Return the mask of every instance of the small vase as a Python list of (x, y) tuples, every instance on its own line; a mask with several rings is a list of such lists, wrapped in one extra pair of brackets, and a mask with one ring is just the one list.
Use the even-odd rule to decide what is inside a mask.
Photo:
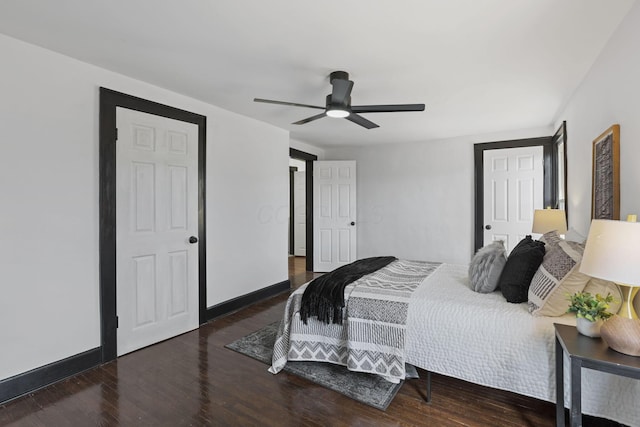
[(600, 319), (594, 322), (589, 321), (588, 319), (582, 318), (577, 318), (577, 322), (576, 326), (578, 331), (583, 335), (591, 337), (600, 337), (600, 330), (603, 323), (603, 320)]

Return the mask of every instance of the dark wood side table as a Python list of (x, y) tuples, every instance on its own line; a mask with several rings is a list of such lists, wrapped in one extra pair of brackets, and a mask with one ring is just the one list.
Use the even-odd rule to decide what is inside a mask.
[(556, 337), (556, 426), (565, 427), (564, 400), (564, 376), (563, 353), (567, 354), (570, 360), (571, 371), (570, 376), (571, 399), (570, 418), (571, 427), (582, 426), (581, 397), (581, 367), (633, 378), (640, 379), (640, 357), (628, 356), (610, 349), (606, 343), (600, 338), (592, 338), (579, 334), (574, 326), (554, 324)]

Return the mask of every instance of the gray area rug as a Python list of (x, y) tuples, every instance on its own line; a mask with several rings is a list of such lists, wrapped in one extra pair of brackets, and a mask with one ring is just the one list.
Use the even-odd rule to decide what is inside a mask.
[[(285, 366), (284, 371), (301, 377), (383, 411), (388, 407), (403, 383), (393, 384), (376, 375), (349, 371), (346, 367), (328, 363), (314, 362), (301, 362), (290, 362)], [(274, 344), (279, 322), (275, 322), (240, 339), (225, 346), (230, 349), (251, 357), (268, 365), (271, 363)], [(407, 378), (419, 378), (415, 367), (406, 364)]]

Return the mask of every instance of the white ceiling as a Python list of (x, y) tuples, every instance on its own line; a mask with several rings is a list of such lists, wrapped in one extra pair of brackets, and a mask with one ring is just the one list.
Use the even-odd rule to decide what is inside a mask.
[[(551, 126), (559, 113), (635, 0), (322, 0), (1, 0), (0, 5), (0, 32), (5, 34), (289, 130), (293, 138), (319, 146), (428, 141), (460, 136)], [(331, 88), (327, 77), (333, 70), (346, 70), (354, 82), (352, 105), (407, 103), (426, 103), (425, 112), (363, 114), (382, 127), (368, 130), (343, 119), (326, 118), (301, 126), (289, 123), (317, 114), (318, 110), (254, 103), (253, 97), (322, 105)]]

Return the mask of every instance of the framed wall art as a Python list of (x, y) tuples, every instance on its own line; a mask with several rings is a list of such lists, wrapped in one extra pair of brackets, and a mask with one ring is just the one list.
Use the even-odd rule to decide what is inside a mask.
[(614, 124), (593, 141), (592, 192), (592, 219), (605, 219), (620, 220), (620, 125)]

